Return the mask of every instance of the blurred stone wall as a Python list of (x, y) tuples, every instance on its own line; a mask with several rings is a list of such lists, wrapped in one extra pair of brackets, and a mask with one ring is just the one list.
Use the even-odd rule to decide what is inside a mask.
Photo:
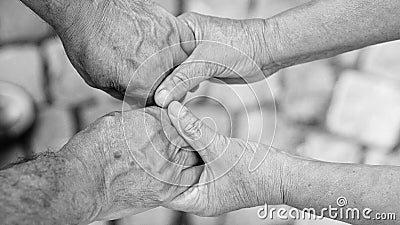
[[(265, 89), (265, 85), (259, 83), (249, 86), (224, 86), (206, 83), (191, 97), (206, 95), (218, 100), (219, 102), (198, 99), (189, 103), (190, 108), (200, 117), (212, 119), (215, 123), (211, 124), (220, 132), (231, 136), (262, 142), (295, 154), (333, 162), (374, 164), (372, 165), (400, 165), (400, 42), (392, 42), (348, 53), (337, 57), (288, 68), (269, 78), (268, 82), (271, 90)], [(86, 85), (68, 61), (60, 42), (50, 27), (17, 0), (0, 0), (0, 79), (21, 85), (34, 97), (39, 109), (39, 120), (30, 139), (16, 146), (11, 146), (14, 150), (10, 160), (23, 155), (28, 149), (36, 153), (49, 150), (56, 151), (74, 134), (99, 117), (109, 112), (121, 109), (121, 103), (105, 94)], [(305, 2), (305, 0), (158, 0), (159, 3), (175, 14), (182, 10), (182, 3), (185, 9), (211, 15), (234, 18), (265, 18)], [(132, 224), (161, 225), (172, 224), (179, 220), (190, 225), (201, 225), (246, 224), (250, 225), (273, 224), (293, 224), (300, 225), (323, 224), (340, 224), (332, 220), (316, 221), (262, 221), (257, 218), (257, 208), (242, 210), (215, 218), (203, 218), (181, 214), (165, 209), (158, 208), (149, 212), (121, 220), (119, 224)]]

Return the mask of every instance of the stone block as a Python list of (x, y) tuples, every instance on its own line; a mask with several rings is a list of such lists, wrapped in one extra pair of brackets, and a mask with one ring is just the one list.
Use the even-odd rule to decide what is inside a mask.
[(33, 46), (27, 45), (28, 46), (12, 47), (8, 47), (0, 49), (0, 80), (7, 81), (11, 83), (16, 84), (24, 88), (34, 99), (37, 103), (43, 102), (45, 98), (43, 89), (42, 62), (37, 48)]
[(93, 88), (86, 84), (79, 74), (72, 65), (69, 60), (62, 45), (61, 41), (57, 38), (49, 41), (44, 45), (44, 50), (49, 67), (50, 91), (55, 103), (59, 104), (68, 105), (76, 105), (89, 99), (94, 99), (98, 97), (103, 95), (103, 91)]
[(364, 163), (370, 165), (383, 165), (400, 166), (400, 154), (398, 151), (390, 153), (386, 153), (386, 154), (381, 151), (374, 149), (369, 149), (366, 154), (365, 158)]
[(99, 118), (111, 112), (118, 111), (123, 111), (122, 109), (123, 105), (121, 101), (114, 99), (110, 96), (108, 96), (105, 92), (104, 94), (104, 98), (103, 100), (99, 100), (99, 98), (92, 100), (94, 101), (90, 104), (84, 104), (80, 107), (81, 111), (81, 115), (79, 115), (81, 118), (83, 123), (82, 126), (85, 127), (97, 120)]
[(363, 157), (363, 153), (359, 145), (349, 140), (345, 140), (341, 138), (333, 136), (329, 134), (320, 132), (312, 132), (306, 139), (304, 143), (298, 149), (298, 153), (303, 156), (323, 161), (341, 163), (361, 163)]
[(60, 107), (44, 107), (39, 112), (37, 124), (33, 131), (33, 135), (31, 139), (31, 144), (32, 148), (35, 153), (39, 153), (47, 151), (57, 151), (66, 144), (69, 140), (75, 133), (74, 121), (70, 113), (67, 109)]
[(318, 61), (296, 66), (283, 70), (285, 91), (283, 95), (281, 103), (282, 109), (286, 116), (291, 119), (298, 122), (309, 124), (320, 122), (324, 119), (329, 103), (334, 85), (335, 85), (335, 75), (332, 68), (327, 61)]
[(362, 66), (361, 69), (366, 72), (379, 76), (385, 77), (393, 80), (400, 81), (400, 65), (399, 61), (400, 57), (400, 41), (394, 41), (392, 42), (384, 43), (367, 48), (365, 57), (362, 62)]
[(32, 11), (27, 7), (19, 1), (11, 0), (2, 0), (0, 3), (0, 43), (4, 42), (17, 41), (36, 40), (43, 37), (47, 36), (51, 30), (50, 26)]
[(346, 71), (341, 77), (337, 85), (327, 118), (327, 126), (333, 132), (347, 137), (354, 138), (363, 143), (378, 148), (390, 148), (396, 145), (400, 136), (400, 104), (400, 89), (398, 85), (367, 74), (354, 71)]

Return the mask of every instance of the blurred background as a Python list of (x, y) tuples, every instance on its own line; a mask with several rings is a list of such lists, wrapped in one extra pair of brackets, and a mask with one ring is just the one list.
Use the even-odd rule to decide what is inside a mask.
[[(273, 146), (300, 155), (333, 162), (396, 165), (400, 165), (400, 42), (392, 42), (348, 53), (337, 57), (297, 66), (282, 71), (268, 79), (270, 90), (263, 84), (258, 83), (251, 86), (233, 86), (229, 87), (206, 83), (191, 97), (207, 95), (219, 101), (200, 98), (189, 102), (190, 107), (198, 116), (212, 118), (219, 133), (270, 144), (274, 136)], [(0, 0), (0, 141), (0, 168), (21, 157), (28, 157), (44, 151), (57, 151), (76, 133), (101, 116), (111, 111), (121, 110), (121, 103), (105, 94), (86, 85), (68, 61), (60, 41), (49, 26), (17, 0)], [(233, 18), (266, 18), (307, 1), (305, 0), (156, 0), (176, 16), (188, 10), (210, 15)], [(215, 218), (204, 218), (160, 208), (118, 221), (97, 223), (95, 224), (148, 225), (203, 225), (245, 224), (249, 225), (272, 224), (283, 225), (342, 224), (331, 220), (315, 221), (261, 220), (257, 218), (257, 208), (242, 210)], [(242, 99), (232, 96), (238, 94)]]

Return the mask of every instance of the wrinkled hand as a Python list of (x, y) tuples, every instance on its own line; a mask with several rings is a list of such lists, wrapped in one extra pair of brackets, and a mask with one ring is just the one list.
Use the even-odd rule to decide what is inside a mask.
[(169, 207), (169, 202), (177, 196), (185, 191), (198, 180), (199, 174), (193, 170), (185, 170), (186, 167), (197, 165), (199, 160), (195, 153), (181, 150), (187, 144), (178, 134), (171, 124), (165, 111), (157, 108), (148, 108), (142, 110), (120, 113), (112, 113), (99, 119), (88, 128), (77, 135), (67, 144), (66, 149), (72, 149), (73, 153), (85, 166), (92, 179), (87, 179), (83, 182), (94, 181), (98, 197), (96, 209), (93, 213), (94, 219), (99, 220), (117, 219), (132, 214), (136, 214), (160, 206)]
[[(273, 62), (273, 47), (267, 47), (275, 45), (272, 25), (261, 19), (245, 20), (236, 20), (213, 17), (192, 13), (186, 13), (179, 17), (182, 20), (191, 28), (195, 36), (196, 42), (196, 46), (193, 52), (188, 59), (175, 69), (172, 74), (165, 79), (156, 92), (156, 102), (158, 106), (166, 107), (174, 100), (179, 101), (190, 90), (199, 85), (202, 81), (212, 78), (216, 78), (230, 84), (241, 84), (255, 82), (265, 79), (268, 76), (278, 71), (281, 68)], [(265, 40), (268, 35), (269, 40)]]
[[(190, 43), (181, 45), (181, 42), (193, 40), (193, 34), (186, 24), (177, 19), (161, 7), (147, 0), (101, 0), (99, 1), (83, 1), (70, 4), (73, 8), (74, 15), (69, 15), (73, 20), (67, 28), (55, 28), (62, 40), (70, 60), (79, 73), (90, 86), (103, 90), (119, 99), (123, 99), (126, 92), (128, 102), (136, 106), (154, 105), (154, 91), (171, 69), (185, 60), (192, 48)], [(156, 54), (163, 49), (175, 44), (175, 46)], [(146, 61), (145, 66), (140, 65)]]
[(173, 200), (171, 204), (173, 209), (194, 213), (201, 216), (215, 216), (224, 213), (243, 208), (256, 206), (266, 204), (283, 204), (285, 191), (285, 167), (287, 164), (287, 156), (280, 152), (273, 150), (270, 151), (267, 158), (259, 168), (253, 172), (249, 172), (249, 165), (255, 151), (259, 148), (268, 148), (263, 145), (225, 137), (217, 133), (209, 128), (178, 102), (174, 102), (169, 105), (168, 112), (172, 123), (194, 150), (198, 152), (205, 164), (204, 166), (199, 166), (189, 169), (196, 173), (201, 172), (200, 178), (197, 184)]

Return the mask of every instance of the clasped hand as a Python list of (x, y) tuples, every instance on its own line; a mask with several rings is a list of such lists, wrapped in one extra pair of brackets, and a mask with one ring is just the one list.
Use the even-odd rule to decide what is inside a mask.
[[(105, 91), (117, 98), (126, 100), (136, 107), (143, 107), (156, 104), (168, 109), (168, 113), (154, 108), (124, 114), (114, 113), (102, 118), (70, 141), (69, 145), (84, 145), (95, 144), (90, 151), (75, 153), (88, 168), (88, 174), (95, 174), (92, 179), (99, 191), (95, 219), (115, 219), (159, 206), (190, 212), (204, 216), (213, 216), (234, 210), (263, 204), (267, 201), (278, 204), (283, 203), (283, 174), (287, 159), (283, 153), (272, 150), (262, 168), (252, 173), (247, 169), (255, 151), (266, 146), (222, 136), (209, 128), (177, 102), (202, 81), (212, 77), (231, 83), (255, 82), (279, 70), (279, 66), (274, 64), (272, 56), (261, 40), (269, 27), (261, 20), (247, 20), (243, 21), (217, 18), (191, 13), (176, 18), (157, 5), (148, 1), (90, 1), (81, 3), (71, 16), (73, 20), (68, 27), (56, 27), (71, 62), (88, 84)], [(151, 63), (142, 64), (155, 53)], [(218, 62), (213, 64), (195, 63), (200, 61)], [(150, 136), (144, 135), (149, 124)], [(168, 76), (169, 71), (177, 66), (172, 74)], [(140, 123), (147, 118), (149, 123)], [(239, 74), (247, 74), (243, 78)]]

